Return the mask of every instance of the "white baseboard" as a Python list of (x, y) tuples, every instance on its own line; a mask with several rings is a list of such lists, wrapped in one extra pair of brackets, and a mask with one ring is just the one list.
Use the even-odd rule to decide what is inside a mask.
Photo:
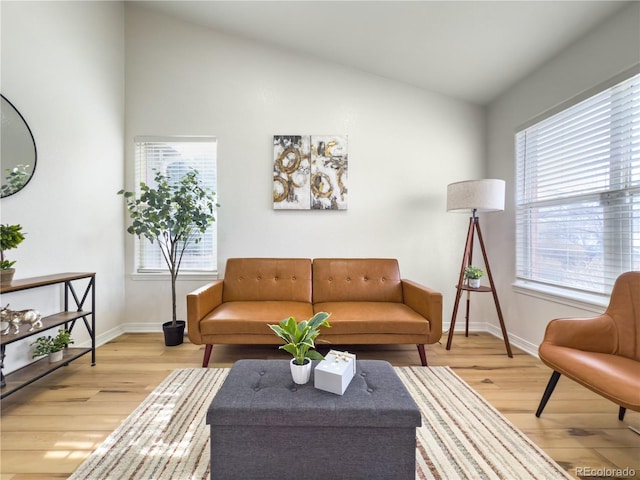
[[(508, 333), (509, 341), (511, 345), (516, 347), (537, 358), (538, 358), (538, 345), (532, 343), (515, 335)], [(503, 338), (500, 327), (486, 322), (469, 322), (469, 332), (484, 332), (489, 333), (494, 336), (501, 339)], [(464, 333), (464, 323), (456, 325), (455, 333)]]
[[(508, 334), (509, 342), (511, 345), (516, 347), (537, 358), (538, 358), (538, 346), (530, 342), (512, 334)], [(499, 327), (491, 324), (487, 324), (485, 331), (501, 339), (503, 338), (501, 330)]]
[[(162, 324), (134, 323), (127, 323), (102, 333), (96, 337), (96, 347), (103, 345), (115, 339), (124, 333), (162, 333)], [(538, 346), (519, 337), (509, 333), (509, 341), (511, 345), (516, 347), (537, 358), (538, 358)], [(484, 322), (470, 322), (469, 327), (469, 332), (484, 332), (489, 333), (502, 340), (502, 333), (500, 327)], [(464, 333), (464, 325), (455, 328), (455, 333)], [(90, 342), (83, 342), (79, 347), (90, 348)]]
[[(115, 339), (127, 331), (122, 326), (118, 326), (106, 332), (103, 332), (97, 335), (95, 341), (97, 347), (101, 346)], [(90, 348), (91, 344), (90, 340), (74, 345), (81, 348)]]
[(162, 324), (158, 323), (157, 324), (147, 323), (127, 323), (122, 326), (125, 333), (163, 333)]
[[(161, 324), (138, 323), (126, 323), (105, 332), (103, 332), (96, 336), (96, 347), (101, 346), (115, 339), (125, 333), (161, 333), (163, 332)], [(74, 345), (83, 348), (90, 348), (91, 346), (90, 340), (76, 345)]]

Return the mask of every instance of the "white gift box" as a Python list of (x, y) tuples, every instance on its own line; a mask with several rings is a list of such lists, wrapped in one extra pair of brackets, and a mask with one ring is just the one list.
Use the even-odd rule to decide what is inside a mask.
[(314, 384), (315, 388), (323, 390), (340, 395), (343, 395), (354, 376), (356, 371), (356, 355), (350, 353), (331, 350), (319, 364), (315, 367), (314, 374)]

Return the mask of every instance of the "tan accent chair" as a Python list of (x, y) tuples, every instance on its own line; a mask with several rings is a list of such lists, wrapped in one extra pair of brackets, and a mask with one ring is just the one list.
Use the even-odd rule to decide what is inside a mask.
[(543, 341), (539, 348), (540, 359), (554, 371), (544, 393), (535, 416), (540, 416), (561, 375), (564, 375), (620, 406), (618, 419), (623, 420), (627, 408), (636, 411), (640, 411), (640, 270), (621, 274), (616, 281), (611, 296), (609, 305), (604, 314), (594, 318), (582, 319), (554, 319), (548, 324)]

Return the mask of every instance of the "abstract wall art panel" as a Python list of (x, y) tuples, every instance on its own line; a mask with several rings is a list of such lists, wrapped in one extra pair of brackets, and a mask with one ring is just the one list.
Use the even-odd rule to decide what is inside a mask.
[(348, 169), (347, 136), (324, 135), (313, 135), (311, 139), (311, 209), (332, 210), (345, 210), (347, 206), (347, 177)]
[(286, 209), (345, 210), (347, 206), (348, 142), (346, 135), (274, 135), (273, 140), (273, 209)]
[(274, 166), (273, 203), (275, 209), (310, 209), (310, 137), (297, 135), (275, 135), (273, 144)]

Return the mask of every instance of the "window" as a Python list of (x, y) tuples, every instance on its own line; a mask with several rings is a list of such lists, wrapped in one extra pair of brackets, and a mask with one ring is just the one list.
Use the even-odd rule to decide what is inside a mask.
[[(186, 172), (195, 169), (204, 185), (215, 192), (217, 187), (216, 164), (216, 137), (135, 137), (136, 186), (142, 181), (153, 187), (156, 170), (160, 171), (171, 179), (179, 180)], [(215, 272), (217, 268), (217, 247), (216, 222), (214, 222), (199, 243), (191, 242), (183, 257), (180, 272)], [(145, 239), (136, 239), (135, 253), (136, 261), (135, 271), (139, 273), (150, 273), (167, 272), (167, 267), (157, 242), (152, 243)]]
[(640, 269), (640, 73), (606, 89), (516, 133), (516, 275), (519, 280), (593, 294), (609, 294), (617, 276), (624, 271)]

